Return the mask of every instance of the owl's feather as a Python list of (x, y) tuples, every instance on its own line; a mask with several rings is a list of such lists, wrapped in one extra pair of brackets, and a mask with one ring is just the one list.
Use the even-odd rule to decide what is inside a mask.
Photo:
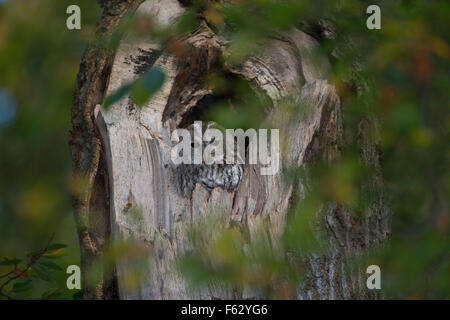
[[(217, 187), (230, 191), (236, 189), (242, 179), (244, 168), (242, 164), (219, 164), (215, 163), (210, 165), (204, 163), (200, 164), (181, 164), (176, 167), (179, 189), (180, 193), (185, 197), (191, 197), (193, 191), (197, 183), (199, 183), (210, 192)], [(199, 143), (199, 141), (195, 141), (194, 128), (192, 124), (187, 128), (191, 134), (192, 143)], [(208, 122), (202, 129), (203, 133), (207, 128), (219, 128), (219, 126), (213, 122)], [(214, 142), (207, 142), (201, 141), (203, 147)], [(226, 146), (223, 154), (226, 159)]]

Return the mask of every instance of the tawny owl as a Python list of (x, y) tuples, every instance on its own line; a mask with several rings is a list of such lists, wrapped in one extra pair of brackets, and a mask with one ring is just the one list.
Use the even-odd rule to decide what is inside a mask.
[[(203, 160), (201, 164), (181, 164), (176, 167), (176, 171), (180, 193), (185, 197), (191, 197), (193, 191), (197, 183), (198, 183), (210, 192), (217, 186), (229, 191), (237, 188), (243, 176), (244, 165), (236, 162), (233, 164), (226, 164), (224, 160), (222, 165), (215, 163), (208, 165)], [(214, 139), (210, 139), (210, 141), (203, 141), (203, 139), (197, 137), (194, 133), (194, 124), (191, 124), (187, 129), (191, 135), (191, 144), (192, 148), (197, 144), (202, 144), (202, 150), (204, 150), (207, 145), (215, 143)], [(207, 129), (217, 129), (224, 132), (223, 128), (211, 121), (202, 124), (202, 137)], [(228, 141), (224, 141), (223, 146), (223, 159), (227, 159), (226, 158), (227, 145), (233, 142)], [(232, 147), (237, 158), (243, 159), (242, 158), (241, 154), (237, 152), (237, 149), (234, 142)], [(192, 160), (193, 158), (193, 148), (192, 150)]]

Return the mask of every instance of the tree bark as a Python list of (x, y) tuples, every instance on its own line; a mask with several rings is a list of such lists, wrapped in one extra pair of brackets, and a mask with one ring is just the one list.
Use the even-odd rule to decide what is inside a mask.
[[(211, 299), (262, 298), (257, 293), (214, 285), (198, 290), (191, 288), (176, 268), (177, 261), (191, 250), (187, 236), (188, 228), (213, 211), (224, 212), (226, 221), (249, 235), (249, 241), (262, 241), (258, 234), (263, 226), (268, 234), (265, 240), (274, 248), (278, 248), (295, 197), (300, 197), (308, 187), (307, 178), (288, 184), (283, 180), (283, 168), (300, 167), (305, 168), (318, 161), (332, 163), (340, 159), (342, 147), (345, 143), (340, 100), (335, 88), (329, 81), (330, 65), (328, 58), (317, 53), (320, 44), (312, 37), (298, 29), (270, 38), (261, 50), (238, 66), (222, 65), (223, 71), (245, 79), (268, 106), (265, 121), (280, 130), (282, 144), (281, 167), (277, 175), (261, 176), (258, 165), (244, 165), (242, 178), (236, 188), (228, 189), (217, 187), (209, 190), (198, 182), (189, 195), (180, 191), (180, 181), (189, 178), (170, 161), (171, 133), (175, 129), (191, 123), (204, 106), (202, 99), (214, 93), (203, 82), (227, 53), (228, 43), (213, 32), (206, 22), (201, 21), (196, 32), (184, 39), (182, 53), (160, 51), (158, 45), (149, 39), (124, 38), (115, 52), (96, 45), (89, 46), (82, 62), (76, 86), (72, 119), (71, 145), (73, 157), (75, 177), (86, 177), (89, 187), (81, 194), (74, 195), (84, 275), (88, 274), (92, 263), (101, 257), (107, 241), (129, 239), (141, 243), (147, 255), (148, 268), (138, 289), (130, 289), (125, 280), (130, 269), (127, 261), (116, 260), (117, 274), (102, 274), (94, 287), (85, 287), (85, 298), (110, 299)], [(368, 248), (386, 241), (390, 235), (390, 212), (382, 191), (362, 217), (355, 217), (346, 207), (325, 202), (311, 223), (318, 237), (324, 237), (329, 245), (324, 252), (309, 255), (305, 258), (306, 280), (300, 284), (291, 298), (304, 299), (359, 299), (375, 297), (366, 289), (364, 265), (348, 270), (345, 263), (349, 258), (363, 254)], [(172, 25), (185, 10), (177, 0), (129, 1), (103, 2), (104, 12), (97, 37), (104, 37), (116, 29), (121, 18), (138, 8), (136, 14), (151, 17), (160, 25)], [(99, 105), (105, 96), (136, 79), (147, 69), (156, 66), (166, 71), (167, 79), (162, 89), (142, 108), (137, 108), (128, 96), (104, 111)], [(372, 168), (371, 184), (383, 190), (379, 154), (371, 136), (373, 123), (368, 119), (360, 124), (360, 146), (362, 161)], [(283, 103), (287, 100), (304, 105), (306, 111), (293, 115), (288, 113)]]
[(103, 164), (104, 160), (101, 150), (102, 143), (94, 122), (93, 114), (95, 106), (103, 100), (114, 59), (115, 51), (109, 47), (105, 46), (107, 39), (117, 30), (122, 19), (127, 15), (135, 11), (142, 1), (134, 0), (99, 1), (104, 10), (101, 19), (96, 28), (96, 41), (89, 45), (82, 59), (76, 82), (74, 96), (74, 103), (72, 109), (72, 129), (69, 134), (69, 143), (72, 155), (74, 184), (73, 191), (73, 204), (74, 208), (81, 254), (81, 266), (84, 272), (82, 281), (85, 299), (110, 299), (116, 297), (116, 291), (113, 278), (109, 275), (100, 274), (90, 286), (87, 277), (92, 271), (92, 266), (102, 255), (105, 242), (109, 237), (110, 230), (109, 207), (109, 197), (106, 168)]

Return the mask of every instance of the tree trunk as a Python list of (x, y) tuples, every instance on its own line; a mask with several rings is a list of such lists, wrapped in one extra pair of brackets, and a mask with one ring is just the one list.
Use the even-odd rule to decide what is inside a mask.
[[(138, 289), (130, 289), (126, 280), (130, 262), (118, 259), (115, 272), (100, 275), (93, 286), (85, 285), (85, 298), (110, 299), (212, 299), (261, 298), (258, 293), (222, 286), (211, 285), (200, 290), (193, 290), (176, 269), (176, 262), (191, 250), (187, 234), (188, 228), (212, 212), (219, 211), (226, 215), (226, 224), (235, 226), (250, 236), (249, 241), (266, 241), (274, 248), (280, 248), (280, 238), (285, 229), (289, 212), (295, 197), (301, 198), (308, 186), (307, 178), (287, 184), (283, 178), (283, 169), (294, 167), (306, 168), (317, 161), (331, 163), (339, 159), (344, 142), (340, 99), (334, 86), (329, 83), (329, 60), (318, 54), (319, 43), (309, 35), (297, 29), (270, 39), (259, 52), (238, 66), (222, 66), (224, 72), (245, 79), (268, 106), (265, 121), (275, 128), (280, 128), (281, 152), (280, 170), (274, 175), (260, 175), (260, 166), (245, 164), (238, 186), (226, 188), (218, 183), (216, 187), (208, 188), (194, 179), (194, 188), (184, 193), (180, 181), (192, 180), (187, 171), (180, 170), (170, 159), (172, 130), (191, 124), (205, 105), (201, 100), (214, 93), (204, 85), (205, 78), (227, 52), (227, 40), (217, 37), (205, 22), (200, 22), (198, 30), (182, 41), (184, 49), (179, 52), (159, 51), (158, 45), (149, 39), (123, 38), (116, 52), (93, 45), (87, 51), (81, 65), (76, 87), (71, 142), (76, 178), (85, 177), (89, 186), (84, 193), (74, 195), (82, 256), (82, 268), (85, 275), (104, 252), (105, 245), (112, 240), (131, 239), (140, 243), (147, 254), (147, 269)], [(355, 217), (346, 207), (326, 202), (310, 223), (319, 237), (326, 237), (327, 251), (309, 255), (305, 258), (306, 278), (298, 287), (293, 299), (358, 299), (375, 297), (366, 288), (365, 265), (348, 270), (345, 266), (348, 258), (363, 254), (369, 247), (387, 240), (390, 235), (390, 212), (381, 192), (362, 217)], [(136, 14), (155, 18), (160, 25), (171, 25), (185, 10), (176, 0), (146, 1), (139, 6), (139, 1), (117, 1), (109, 6), (104, 4), (104, 13), (99, 29), (99, 38), (109, 34), (117, 27), (121, 18), (138, 7)], [(137, 108), (128, 96), (104, 111), (99, 105), (105, 96), (136, 79), (150, 67), (159, 67), (165, 71), (167, 79), (162, 89), (142, 108)], [(368, 120), (360, 124), (360, 145), (362, 160), (372, 168), (371, 183), (382, 190), (379, 155), (370, 135), (373, 124)], [(283, 106), (287, 100), (304, 105), (305, 111), (292, 116)], [(267, 237), (263, 240), (258, 234), (264, 227)]]

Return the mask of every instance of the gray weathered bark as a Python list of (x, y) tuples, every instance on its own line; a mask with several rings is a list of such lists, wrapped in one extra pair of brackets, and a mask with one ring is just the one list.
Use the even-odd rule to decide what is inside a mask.
[[(94, 258), (102, 254), (103, 244), (110, 239), (132, 239), (141, 243), (148, 253), (148, 270), (138, 290), (129, 290), (124, 279), (128, 270), (127, 261), (117, 261), (117, 288), (111, 286), (121, 299), (126, 299), (255, 298), (254, 293), (213, 286), (198, 291), (189, 287), (176, 268), (176, 261), (190, 250), (186, 233), (187, 228), (210, 212), (219, 210), (227, 215), (227, 221), (250, 235), (249, 241), (261, 241), (257, 234), (262, 226), (268, 229), (267, 241), (276, 249), (280, 246), (279, 239), (285, 228), (288, 214), (294, 196), (300, 195), (309, 186), (306, 180), (287, 185), (282, 176), (282, 168), (303, 167), (320, 160), (330, 163), (340, 158), (340, 150), (344, 143), (340, 100), (333, 85), (329, 81), (329, 60), (319, 54), (319, 42), (298, 29), (272, 38), (255, 54), (237, 67), (224, 65), (225, 72), (247, 79), (255, 91), (268, 97), (266, 122), (281, 130), (282, 151), (280, 172), (272, 176), (262, 176), (255, 165), (245, 165), (243, 176), (238, 187), (230, 190), (217, 187), (210, 192), (198, 182), (189, 197), (179, 191), (180, 172), (170, 160), (171, 132), (185, 123), (190, 116), (196, 108), (202, 108), (201, 99), (213, 92), (202, 84), (205, 77), (227, 51), (227, 39), (218, 38), (205, 22), (200, 22), (198, 30), (183, 41), (185, 48), (180, 55), (159, 51), (158, 45), (150, 40), (124, 37), (115, 55), (102, 49), (89, 48), (82, 65), (75, 97), (72, 143), (76, 174), (88, 175), (90, 188), (82, 197), (75, 197), (84, 267), (88, 266)], [(364, 269), (347, 270), (345, 261), (350, 257), (363, 254), (365, 249), (388, 240), (390, 232), (390, 212), (381, 193), (362, 218), (357, 218), (340, 205), (325, 203), (312, 224), (329, 245), (326, 251), (306, 258), (307, 280), (299, 286), (295, 299), (343, 299), (372, 297), (365, 287)], [(105, 96), (139, 77), (141, 72), (155, 65), (166, 71), (167, 79), (163, 88), (140, 110), (128, 96), (105, 111), (99, 105)], [(160, 25), (171, 25), (185, 10), (176, 0), (148, 1), (139, 6), (136, 15), (152, 16)], [(376, 147), (367, 135), (371, 124), (368, 120), (360, 125), (362, 159), (374, 169), (371, 183), (382, 189), (381, 171)], [(106, 288), (115, 275), (105, 275), (94, 290), (85, 292), (85, 298), (114, 298)], [(283, 107), (287, 100), (303, 104), (306, 110), (294, 116)], [(120, 16), (137, 7), (136, 1), (123, 1)]]

